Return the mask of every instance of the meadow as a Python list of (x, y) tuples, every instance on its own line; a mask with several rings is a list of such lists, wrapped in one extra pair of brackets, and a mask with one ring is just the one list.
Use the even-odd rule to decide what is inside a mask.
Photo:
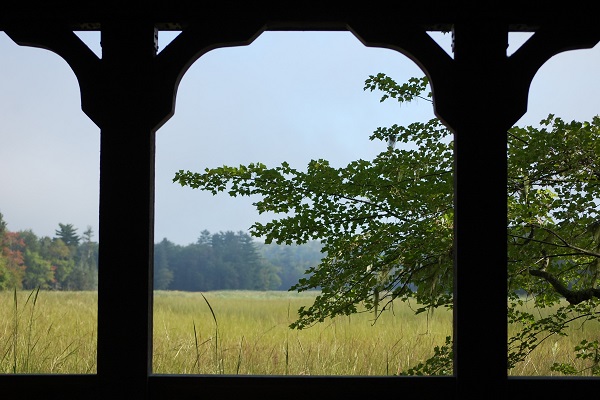
[[(201, 293), (156, 291), (154, 308), (153, 373), (162, 374), (315, 375), (352, 375), (368, 376), (395, 375), (412, 367), (433, 355), (434, 347), (442, 345), (452, 329), (452, 312), (438, 310), (432, 315), (422, 314), (415, 316), (409, 304), (394, 304), (393, 313), (386, 313), (374, 323), (372, 313), (363, 313), (334, 319), (300, 331), (288, 329), (300, 306), (311, 304), (314, 293), (231, 291)], [(0, 373), (49, 373), (92, 374), (96, 372), (96, 346), (97, 292), (2, 291), (0, 295)], [(581, 330), (574, 329), (567, 337), (553, 337), (521, 364), (509, 371), (509, 375), (560, 375), (549, 370), (551, 363), (571, 361), (573, 348), (581, 339)], [(480, 346), (485, 346), (485, 332)]]
[(388, 313), (373, 323), (373, 314), (364, 313), (335, 319), (300, 331), (287, 328), (296, 317), (296, 310), (301, 306), (311, 304), (315, 294), (295, 294), (284, 292), (239, 292), (209, 292), (204, 294), (206, 300), (197, 293), (169, 292), (158, 293), (155, 298), (154, 343), (154, 372), (159, 373), (246, 374), (269, 375), (393, 375), (433, 354), (434, 345), (444, 343), (444, 337), (451, 334), (450, 314), (416, 318), (408, 307), (395, 307), (395, 315)]

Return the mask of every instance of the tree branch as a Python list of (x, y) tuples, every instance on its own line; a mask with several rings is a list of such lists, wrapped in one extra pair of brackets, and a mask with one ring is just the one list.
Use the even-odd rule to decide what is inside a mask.
[(555, 236), (559, 241), (563, 243), (563, 246), (558, 247), (566, 247), (577, 251), (583, 254), (594, 257), (600, 258), (600, 253), (578, 247), (571, 244), (565, 239), (555, 231), (549, 228), (542, 226), (538, 224), (532, 224), (530, 225), (535, 226), (544, 230)]
[(530, 275), (542, 278), (552, 285), (555, 290), (567, 300), (570, 304), (575, 305), (587, 300), (594, 298), (592, 297), (600, 298), (600, 288), (591, 288), (579, 290), (570, 290), (552, 274), (547, 272), (547, 271), (536, 269), (529, 270)]

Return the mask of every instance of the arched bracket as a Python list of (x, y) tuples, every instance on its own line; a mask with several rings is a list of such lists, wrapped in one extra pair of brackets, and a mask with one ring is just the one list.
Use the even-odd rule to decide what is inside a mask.
[[(363, 24), (351, 22), (348, 27), (362, 43), (371, 47), (381, 47), (396, 50), (413, 60), (429, 78), (433, 94), (434, 112), (448, 127), (456, 127), (458, 114), (455, 109), (457, 92), (465, 89), (458, 84), (461, 74), (464, 80), (464, 71), (460, 72), (456, 61), (446, 54), (426, 32), (423, 28), (415, 25), (389, 24)], [(553, 56), (564, 51), (594, 47), (600, 41), (600, 33), (597, 27), (568, 26), (562, 25), (541, 28), (506, 61), (504, 72), (504, 85), (500, 87), (505, 98), (510, 98), (510, 103), (505, 104), (504, 112), (507, 121), (515, 122), (527, 111), (528, 92), (532, 79), (542, 65)], [(477, 61), (483, 66), (486, 62), (484, 57)]]
[(572, 50), (591, 48), (600, 42), (600, 31), (597, 27), (586, 29), (580, 26), (569, 27), (564, 25), (557, 26), (541, 27), (516, 51), (509, 58), (508, 66), (512, 84), (511, 89), (516, 95), (514, 99), (519, 102), (519, 108), (525, 112), (527, 107), (529, 88), (535, 75), (545, 62), (554, 56), (562, 52)]
[(415, 25), (404, 25), (400, 23), (388, 24), (361, 24), (352, 21), (349, 25), (349, 30), (366, 46), (392, 49), (402, 53), (418, 65), (429, 79), (433, 97), (434, 111), (441, 119), (439, 109), (444, 104), (451, 103), (452, 90), (450, 89), (454, 72), (454, 63), (452, 59), (427, 33), (422, 27)]
[(256, 22), (252, 20), (246, 20), (242, 22), (234, 21), (227, 23), (220, 20), (218, 24), (194, 23), (185, 29), (157, 55), (155, 65), (155, 75), (161, 78), (155, 80), (158, 97), (172, 100), (169, 104), (164, 104), (165, 108), (161, 109), (159, 114), (165, 115), (165, 119), (159, 122), (160, 126), (173, 115), (176, 101), (176, 95), (180, 81), (191, 65), (200, 57), (210, 51), (218, 48), (250, 45), (265, 29), (265, 24)]
[[(202, 23), (192, 24), (179, 35), (159, 54), (154, 58), (146, 84), (152, 88), (152, 99), (143, 99), (151, 103), (151, 115), (146, 115), (148, 124), (156, 130), (173, 115), (177, 88), (184, 74), (197, 59), (209, 51), (217, 48), (248, 45), (262, 33), (265, 25), (251, 21), (241, 24), (237, 21), (226, 22), (219, 21), (210, 24)], [(39, 26), (35, 29), (10, 29), (5, 32), (14, 42), (22, 46), (37, 47), (52, 51), (64, 59), (75, 73), (80, 87), (82, 109), (101, 129), (108, 109), (112, 104), (115, 93), (107, 93), (112, 85), (105, 85), (117, 71), (108, 71), (107, 63), (97, 57), (74, 32), (65, 27), (51, 26), (47, 27)]]
[(479, 64), (466, 64), (451, 57), (429, 36), (424, 28), (418, 25), (405, 25), (398, 23), (364, 24), (364, 27), (352, 22), (351, 29), (360, 40), (367, 46), (374, 46), (387, 48), (395, 50), (407, 56), (418, 65), (429, 79), (432, 91), (434, 112), (436, 116), (450, 128), (456, 130), (461, 121), (460, 110), (462, 106), (457, 103), (457, 98), (461, 98), (465, 90), (465, 78), (469, 69), (477, 71), (479, 66), (486, 63), (486, 59), (478, 60)]
[(79, 83), (82, 109), (89, 116), (84, 105), (89, 104), (88, 96), (93, 96), (99, 88), (97, 86), (97, 76), (99, 75), (101, 67), (101, 62), (94, 52), (88, 48), (74, 32), (67, 28), (59, 27), (54, 25), (46, 27), (38, 25), (34, 28), (20, 29), (16, 28), (5, 31), (8, 36), (18, 45), (34, 47), (45, 49), (55, 53), (65, 60), (73, 71)]

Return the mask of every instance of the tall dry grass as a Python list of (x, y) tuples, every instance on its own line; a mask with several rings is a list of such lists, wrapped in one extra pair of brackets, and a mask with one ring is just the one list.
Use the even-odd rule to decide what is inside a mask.
[[(414, 366), (432, 355), (434, 347), (443, 344), (446, 336), (451, 334), (452, 317), (450, 312), (436, 312), (431, 316), (423, 315), (415, 316), (406, 304), (395, 304), (394, 313), (387, 313), (373, 325), (373, 314), (361, 314), (335, 319), (301, 331), (287, 329), (298, 308), (311, 303), (314, 294), (296, 294), (284, 292), (220, 292), (192, 293), (159, 291), (155, 293), (153, 372), (163, 374), (324, 375), (393, 375)], [(97, 292), (0, 291), (0, 373), (47, 373), (92, 374), (96, 372)], [(574, 359), (573, 349), (585, 335), (600, 337), (600, 326), (574, 326), (565, 337), (551, 336), (522, 363), (507, 373), (513, 376), (558, 376), (549, 367), (555, 362), (576, 362), (583, 366), (583, 361)], [(481, 346), (485, 346), (485, 332), (482, 332)]]
[(451, 314), (441, 312), (429, 317), (425, 315), (415, 317), (407, 306), (395, 306), (395, 314), (384, 315), (373, 325), (373, 314), (366, 313), (338, 318), (301, 331), (291, 330), (287, 327), (297, 316), (296, 311), (300, 306), (311, 304), (314, 294), (293, 294), (282, 292), (211, 292), (203, 294), (176, 292), (159, 292), (155, 294), (154, 335), (154, 373), (273, 375), (394, 375), (432, 355), (434, 346), (443, 344), (445, 337), (451, 334)]
[(0, 291), (0, 373), (23, 373), (88, 374), (96, 373), (97, 296), (97, 292), (49, 292), (34, 290), (32, 291)]

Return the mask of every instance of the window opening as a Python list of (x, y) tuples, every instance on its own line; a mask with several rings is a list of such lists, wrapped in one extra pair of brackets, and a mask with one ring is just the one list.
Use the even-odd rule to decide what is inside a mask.
[(94, 31), (76, 31), (74, 32), (81, 40), (84, 43), (95, 53), (98, 58), (102, 58), (101, 36), (101, 32), (98, 30)]
[(17, 46), (3, 32), (0, 36), (0, 62), (2, 95), (0, 99), (0, 107), (3, 111), (0, 180), (3, 187), (0, 226), (0, 373), (35, 374), (94, 374), (96, 370), (98, 213), (99, 177), (99, 131), (81, 110), (79, 87), (75, 76), (64, 60), (47, 50)]
[(509, 32), (508, 40), (509, 40), (507, 51), (507, 55), (509, 56), (516, 52), (532, 35), (533, 37), (534, 32)]
[(428, 34), (451, 58), (454, 58), (454, 54), (452, 48), (452, 32), (429, 31)]
[[(214, 196), (207, 191), (193, 190), (173, 182), (174, 174), (181, 169), (201, 172), (206, 168), (263, 162), (270, 168), (286, 162), (293, 168), (304, 170), (310, 160), (327, 159), (331, 167), (340, 168), (355, 160), (369, 160), (406, 145), (391, 138), (370, 141), (369, 136), (379, 128), (427, 121), (433, 117), (432, 107), (426, 96), (407, 103), (390, 100), (379, 102), (383, 92), (363, 90), (370, 75), (384, 74), (401, 85), (411, 78), (423, 77), (423, 72), (402, 54), (388, 50), (366, 48), (348, 32), (266, 32), (249, 46), (214, 50), (200, 58), (186, 73), (178, 90), (176, 114), (157, 133), (154, 329), (153, 373), (272, 375), (394, 375), (407, 370), (432, 355), (434, 346), (442, 346), (452, 331), (452, 314), (441, 308), (432, 314), (421, 313), (412, 325), (403, 323), (402, 313), (413, 314), (418, 305), (414, 300), (407, 305), (395, 304), (393, 312), (386, 312), (373, 327), (373, 312), (340, 316), (301, 331), (287, 328), (295, 319), (299, 305), (310, 306), (315, 292), (310, 291), (299, 297), (287, 291), (291, 282), (306, 276), (301, 273), (323, 256), (314, 250), (321, 245), (316, 241), (298, 246), (261, 245), (263, 238), (252, 238), (258, 251), (251, 255), (260, 259), (268, 255), (263, 273), (282, 272), (291, 257), (302, 253), (303, 258), (293, 260), (295, 269), (276, 276), (286, 287), (260, 281), (255, 292), (252, 286), (237, 286), (245, 272), (234, 258), (227, 259), (237, 248), (220, 252), (214, 248), (235, 242), (246, 244), (250, 226), (255, 222), (267, 223), (277, 216), (270, 212), (259, 215), (251, 204), (261, 198), (229, 197), (226, 192)], [(451, 221), (451, 210), (437, 213), (440, 225)], [(363, 279), (377, 279), (361, 261)], [(413, 179), (418, 166), (411, 165), (405, 179)], [(452, 290), (440, 279), (435, 290)], [(232, 303), (247, 309), (227, 312)], [(270, 313), (266, 316), (253, 317), (249, 311)], [(387, 304), (382, 292), (378, 312)], [(442, 262), (443, 255), (436, 248), (436, 263)], [(348, 330), (353, 323), (362, 324), (360, 330)], [(230, 275), (221, 274), (227, 268), (234, 272)]]
[[(522, 289), (511, 303), (522, 302), (509, 309), (509, 355), (509, 376), (598, 376), (597, 338), (600, 326), (597, 320), (598, 298), (587, 296), (597, 289), (596, 271), (599, 264), (597, 225), (600, 196), (598, 189), (597, 161), (599, 130), (597, 92), (599, 85), (597, 66), (600, 61), (600, 45), (592, 49), (569, 51), (556, 55), (542, 66), (532, 81), (527, 112), (508, 134), (509, 149), (509, 235), (508, 239), (509, 285), (519, 285)], [(524, 335), (522, 340), (517, 339), (518, 334)]]
[(167, 47), (169, 43), (173, 41), (181, 32), (182, 31), (160, 31), (158, 34), (158, 53), (159, 53)]

